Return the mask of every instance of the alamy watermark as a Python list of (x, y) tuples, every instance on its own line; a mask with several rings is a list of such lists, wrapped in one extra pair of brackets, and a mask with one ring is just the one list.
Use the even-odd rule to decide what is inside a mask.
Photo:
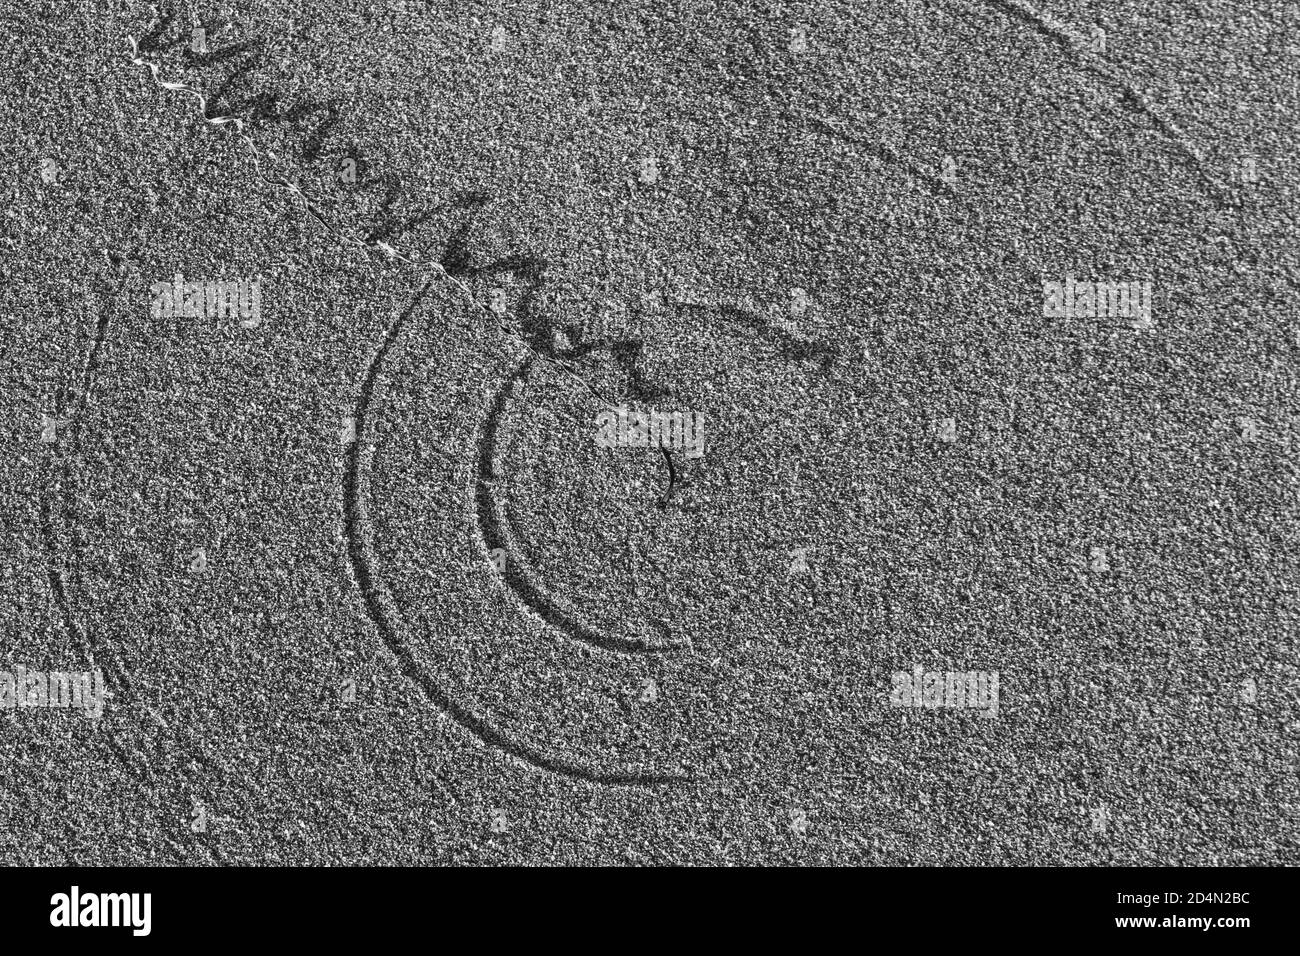
[(1042, 285), (1044, 298), (1043, 315), (1047, 318), (1123, 318), (1135, 320), (1135, 325), (1149, 327), (1152, 323), (1152, 283), (1148, 281), (1076, 281), (1073, 276), (1067, 276), (1064, 281), (1044, 280)]
[(928, 671), (916, 664), (911, 671), (901, 671), (893, 673), (890, 705), (897, 707), (916, 707), (978, 710), (983, 717), (992, 718), (997, 716), (999, 703), (999, 675), (997, 671)]
[(96, 927), (130, 927), (136, 937), (149, 936), (151, 931), (151, 893), (82, 893), (78, 885), (73, 885), (68, 893), (57, 893), (50, 897), (51, 912), (49, 920), (51, 926), (59, 928)]
[(32, 707), (49, 708), (75, 708), (84, 710), (92, 719), (102, 716), (104, 705), (104, 678), (99, 668), (88, 672), (45, 672), (30, 670), (19, 664), (14, 671), (0, 671), (0, 709), (7, 710)]
[(254, 328), (261, 323), (261, 278), (212, 281), (186, 282), (182, 274), (176, 273), (171, 282), (157, 282), (152, 285), (151, 317), (156, 318), (185, 318), (194, 317), (215, 318), (238, 317), (243, 328)]
[(704, 415), (698, 412), (664, 412), (656, 410), (637, 411), (621, 405), (616, 412), (608, 410), (597, 413), (594, 422), (597, 428), (594, 438), (596, 445), (605, 448), (661, 448), (684, 451), (687, 458), (700, 458), (704, 453)]

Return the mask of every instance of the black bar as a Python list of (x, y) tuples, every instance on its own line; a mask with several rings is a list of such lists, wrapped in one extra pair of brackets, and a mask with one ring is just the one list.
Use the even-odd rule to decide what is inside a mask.
[[(7, 942), (169, 944), (279, 943), (300, 947), (315, 942), (335, 948), (350, 939), (368, 945), (399, 944), (415, 935), (452, 944), (458, 930), (510, 934), (580, 926), (591, 939), (676, 938), (686, 925), (744, 937), (780, 926), (811, 932), (884, 939), (897, 933), (923, 939), (927, 946), (995, 939), (1015, 943), (1131, 940), (1180, 948), (1191, 939), (1212, 940), (1216, 946), (1239, 946), (1281, 930), (1294, 882), (1290, 871), (1242, 868), (988, 869), (637, 869), (607, 870), (302, 868), (206, 869), (139, 869), (0, 869), (0, 915)], [(84, 908), (93, 894), (150, 894), (148, 935), (138, 935), (127, 917), (116, 927), (52, 927), (60, 893), (69, 897), (75, 885)], [(1225, 926), (1217, 921), (1244, 918), (1249, 925)], [(1150, 925), (1117, 923), (1134, 919), (1155, 921)], [(1192, 920), (1211, 919), (1211, 926), (1187, 925)], [(143, 914), (143, 897), (130, 914)]]

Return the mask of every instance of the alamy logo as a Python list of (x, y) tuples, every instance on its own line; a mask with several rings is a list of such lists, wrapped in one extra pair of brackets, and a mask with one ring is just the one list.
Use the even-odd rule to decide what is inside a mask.
[(979, 710), (982, 717), (997, 717), (999, 701), (999, 675), (997, 671), (954, 672), (950, 671), (927, 671), (915, 664), (911, 672), (901, 671), (893, 673), (890, 703), (896, 707), (917, 707)]
[(243, 328), (254, 328), (261, 322), (261, 278), (233, 280), (186, 282), (182, 274), (176, 273), (171, 282), (156, 282), (151, 287), (152, 294), (151, 313), (152, 318), (215, 318), (238, 317)]
[(1152, 282), (1120, 281), (1076, 282), (1073, 276), (1067, 276), (1063, 282), (1043, 280), (1043, 316), (1049, 318), (1129, 318), (1144, 326), (1150, 326), (1152, 318)]
[(697, 412), (635, 411), (621, 405), (616, 412), (607, 410), (598, 413), (595, 417), (596, 432), (594, 438), (596, 445), (605, 448), (663, 448), (673, 450), (684, 450), (687, 458), (700, 458), (704, 452), (704, 416)]
[(78, 886), (74, 885), (68, 894), (61, 893), (53, 895), (50, 900), (52, 908), (50, 924), (55, 927), (131, 927), (136, 937), (148, 936), (151, 931), (151, 893), (119, 893), (81, 894)]
[(104, 704), (104, 682), (102, 672), (98, 669), (88, 672), (49, 672), (31, 671), (19, 664), (14, 672), (0, 671), (0, 709), (39, 707), (44, 708), (78, 708), (94, 719), (102, 716)]

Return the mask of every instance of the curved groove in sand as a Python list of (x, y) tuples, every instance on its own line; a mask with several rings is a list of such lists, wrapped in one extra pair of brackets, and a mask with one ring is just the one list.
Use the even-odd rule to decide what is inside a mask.
[(493, 494), (493, 467), (498, 447), (498, 432), (505, 407), (515, 384), (527, 375), (534, 360), (530, 355), (506, 378), (494, 394), (478, 437), (473, 499), (477, 530), (485, 555), (496, 549), (504, 550), (507, 560), (500, 578), (526, 608), (548, 624), (575, 640), (604, 651), (649, 654), (665, 653), (682, 649), (686, 646), (678, 642), (668, 643), (637, 637), (625, 637), (604, 633), (588, 626), (566, 611), (530, 577), (521, 563), (513, 560), (518, 549), (513, 547), (501, 507)]
[(385, 358), (409, 316), (424, 297), (433, 279), (427, 279), (408, 307), (394, 320), (364, 371), (358, 399), (354, 409), (355, 439), (346, 447), (343, 482), (344, 530), (350, 564), (367, 613), (400, 665), (404, 675), (420, 687), (425, 696), (444, 713), (481, 742), (532, 767), (597, 785), (643, 787), (690, 781), (682, 775), (598, 771), (559, 759), (529, 744), (514, 739), (452, 698), (421, 666), (400, 634), (400, 617), (379, 577), (369, 537), (369, 526), (362, 487), (365, 468), (362, 451), (371, 429), (370, 422), (378, 377)]

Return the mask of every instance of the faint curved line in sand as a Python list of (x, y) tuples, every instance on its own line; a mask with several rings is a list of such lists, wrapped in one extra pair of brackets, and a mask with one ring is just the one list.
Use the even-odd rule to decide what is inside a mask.
[[(87, 664), (93, 664), (97, 645), (78, 623), (55, 530), (56, 519), (53, 497), (49, 491), (50, 481), (41, 482), (40, 515), (41, 535), (46, 561), (47, 578), (63, 630), (87, 657)], [(55, 408), (56, 427), (68, 426), (73, 447), (80, 448), (82, 415), (93, 387), (110, 324), (109, 311), (101, 309), (96, 324), (94, 337), (81, 372), (80, 388), (68, 409)], [(56, 441), (51, 454), (60, 473), (57, 496), (59, 504), (57, 522), (68, 528), (73, 524), (71, 504), (74, 485), (74, 476), (68, 458), (59, 445), (56, 431)], [(144, 753), (119, 740), (116, 732), (110, 731), (106, 736), (108, 748), (125, 768), (147, 782), (154, 777), (153, 769)], [(105, 668), (120, 688), (137, 697), (130, 675), (120, 656), (111, 646), (106, 654)], [(195, 845), (204, 850), (218, 863), (225, 864), (229, 862), (216, 844), (201, 839)], [(153, 708), (146, 705), (145, 712), (169, 734), (172, 729)], [(212, 766), (206, 754), (187, 748), (182, 741), (181, 745), (192, 758), (206, 766)], [(176, 841), (164, 834), (163, 839), (181, 861), (188, 858)]]
[(1184, 131), (1166, 117), (1134, 86), (1084, 54), (1077, 39), (1067, 27), (1022, 0), (977, 0), (984, 6), (994, 8), (1011, 18), (1027, 24), (1037, 32), (1068, 51), (1085, 71), (1110, 83), (1122, 92), (1122, 100), (1136, 112), (1144, 116), (1189, 159), (1198, 176), (1217, 201), (1224, 202), (1232, 195), (1232, 190), (1211, 176), (1199, 151)]

